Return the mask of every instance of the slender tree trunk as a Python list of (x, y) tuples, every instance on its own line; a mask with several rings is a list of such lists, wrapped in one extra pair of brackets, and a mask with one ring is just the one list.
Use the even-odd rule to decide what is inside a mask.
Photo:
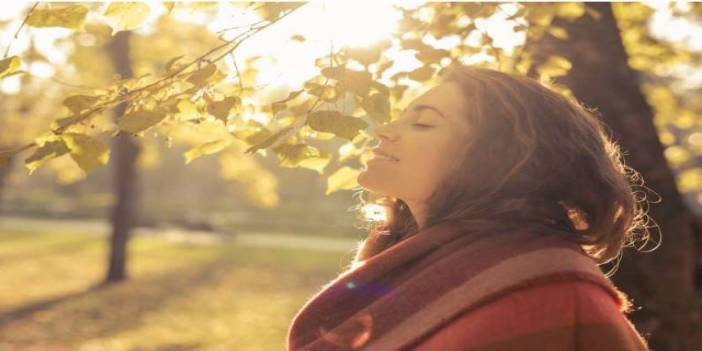
[[(138, 176), (136, 166), (136, 160), (140, 150), (139, 144), (130, 134), (121, 133), (113, 140), (112, 164), (114, 175), (113, 183), (117, 201), (112, 210), (111, 216), (112, 230), (110, 240), (110, 251), (107, 274), (105, 280), (106, 285), (127, 278), (127, 248), (131, 231), (136, 221), (138, 201)], [(129, 52), (129, 39), (130, 33), (125, 30), (116, 34), (107, 47), (115, 71), (120, 74), (123, 79), (133, 77)], [(123, 115), (127, 106), (125, 102), (115, 108), (114, 115), (116, 119)]]
[[(628, 59), (610, 3), (586, 3), (587, 8), (597, 11), (602, 17), (598, 20), (587, 14), (574, 21), (558, 19), (553, 23), (565, 28), (570, 36), (565, 41), (548, 35), (536, 42), (529, 42), (527, 48), (536, 63), (542, 62), (552, 54), (560, 55), (571, 61), (572, 67), (568, 75), (556, 81), (569, 87), (576, 98), (587, 106), (598, 110), (614, 138), (623, 148), (626, 163), (641, 173), (646, 185), (661, 196), (662, 204), (650, 204), (648, 213), (659, 226), (662, 237), (661, 246), (649, 253), (640, 253), (627, 248), (617, 273), (613, 277), (614, 282), (634, 300), (634, 304), (642, 308), (628, 315), (649, 341), (653, 350), (680, 351), (702, 350), (701, 301), (695, 290), (695, 271), (697, 259), (693, 229), (693, 216), (677, 189), (674, 176), (666, 161), (653, 121), (653, 113), (641, 90), (638, 73), (628, 65)], [(653, 235), (652, 240), (659, 240), (657, 228), (651, 228)], [(650, 243), (646, 248), (651, 249), (655, 243)]]
[(11, 173), (13, 165), (13, 160), (12, 158), (7, 161), (7, 163), (4, 167), (0, 167), (0, 214), (2, 214), (2, 205), (4, 198), (4, 192), (6, 185), (6, 180), (10, 173)]

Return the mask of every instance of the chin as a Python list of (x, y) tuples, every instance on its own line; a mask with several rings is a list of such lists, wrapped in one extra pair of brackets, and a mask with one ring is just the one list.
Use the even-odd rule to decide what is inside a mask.
[(363, 188), (372, 192), (382, 194), (389, 195), (392, 193), (388, 183), (389, 179), (387, 179), (377, 172), (372, 171), (374, 170), (365, 169), (358, 175), (357, 179), (357, 183)]

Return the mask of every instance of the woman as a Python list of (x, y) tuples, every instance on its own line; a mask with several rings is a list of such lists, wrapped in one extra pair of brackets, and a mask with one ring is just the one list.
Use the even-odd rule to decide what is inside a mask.
[(632, 245), (635, 234), (648, 235), (643, 212), (632, 191), (637, 174), (622, 163), (617, 145), (608, 139), (597, 117), (576, 103), (530, 79), (486, 69), (460, 67), (451, 71), (441, 83), (414, 100), (398, 120), (377, 127), (374, 134), (381, 140), (357, 182), (371, 193), (382, 195), (379, 202), (387, 208), (387, 220), (374, 227), (357, 252), (353, 264), (306, 303), (293, 320), (288, 337), (288, 350), (478, 350), (485, 351), (530, 350), (647, 350), (646, 341), (623, 314), (632, 310), (632, 304), (597, 266), (620, 258), (623, 247)]

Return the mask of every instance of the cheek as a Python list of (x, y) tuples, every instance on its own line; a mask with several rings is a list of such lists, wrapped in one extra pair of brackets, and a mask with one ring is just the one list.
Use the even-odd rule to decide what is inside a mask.
[(450, 165), (453, 156), (445, 148), (435, 144), (435, 147), (427, 148), (420, 148), (413, 150), (407, 162), (403, 165), (403, 174), (408, 175), (407, 180), (412, 184), (407, 184), (412, 188), (416, 189), (418, 193), (429, 194), (443, 180)]

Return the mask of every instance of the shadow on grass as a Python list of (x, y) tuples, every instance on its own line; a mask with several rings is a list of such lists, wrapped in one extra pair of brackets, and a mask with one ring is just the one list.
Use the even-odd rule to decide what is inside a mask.
[(92, 240), (87, 240), (83, 238), (68, 241), (64, 241), (47, 244), (35, 245), (22, 249), (16, 249), (9, 253), (3, 253), (0, 257), (0, 264), (3, 264), (7, 262), (16, 262), (24, 260), (31, 260), (38, 256), (57, 255), (62, 255), (80, 252), (92, 246), (96, 246)]
[[(85, 290), (40, 301), (4, 312), (0, 317), (0, 339), (16, 345), (43, 343), (73, 343), (100, 337), (104, 337), (138, 327), (143, 316), (161, 309), (173, 298), (187, 295), (190, 291), (215, 282), (236, 263), (221, 257), (217, 257), (204, 263), (189, 267), (173, 269), (167, 272), (128, 280), (117, 284), (105, 285), (97, 284)], [(198, 345), (173, 344), (164, 346), (158, 350), (190, 350)]]
[[(185, 351), (196, 350), (200, 348), (202, 344), (200, 343), (175, 343), (173, 344), (161, 345), (154, 348), (148, 350), (152, 351)], [(133, 351), (139, 351), (143, 349), (138, 348)]]

